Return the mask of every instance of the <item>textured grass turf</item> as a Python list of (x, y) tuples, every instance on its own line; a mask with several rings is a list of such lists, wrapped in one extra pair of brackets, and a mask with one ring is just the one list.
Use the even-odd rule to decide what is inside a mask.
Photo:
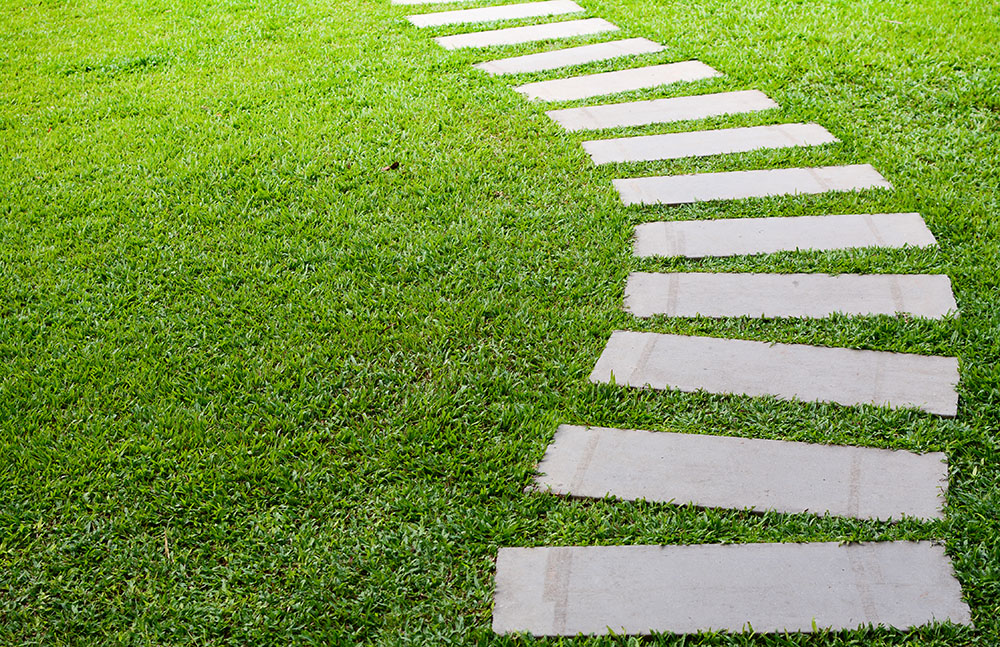
[[(310, 0), (9, 0), (0, 6), (0, 532), (0, 644), (153, 644), (624, 644), (624, 639), (541, 641), (494, 637), (489, 629), (493, 560), (498, 546), (779, 541), (944, 539), (978, 627), (782, 636), (660, 637), (662, 645), (1000, 645), (1000, 371), (999, 236), (1000, 9), (990, 2), (719, 0), (699, 2), (582, 0), (589, 14), (613, 20), (623, 31), (574, 43), (643, 35), (668, 46), (662, 55), (578, 67), (578, 73), (697, 57), (728, 75), (722, 79), (632, 94), (618, 99), (757, 88), (779, 101), (782, 111), (603, 133), (624, 134), (797, 121), (818, 121), (844, 142), (833, 146), (594, 169), (578, 144), (595, 133), (567, 134), (509, 87), (562, 72), (494, 79), (469, 67), (473, 62), (556, 47), (557, 43), (446, 53), (429, 37), (472, 28), (415, 30), (402, 17), (420, 9), (367, 0), (348, 4)], [(522, 492), (559, 422), (948, 452), (951, 478), (946, 521), (887, 523), (634, 503), (568, 501)], [(954, 421), (913, 412), (597, 387), (585, 379), (610, 333), (619, 328), (954, 355), (961, 359), (960, 414)], [(962, 317), (937, 323), (890, 317), (806, 320), (633, 320), (620, 310), (625, 276), (633, 270), (946, 272), (953, 280)], [(788, 254), (701, 261), (631, 259), (631, 226), (646, 220), (913, 210), (923, 213), (941, 249)], [(608, 180), (620, 175), (871, 162), (897, 186), (896, 191), (637, 209), (622, 208)]]

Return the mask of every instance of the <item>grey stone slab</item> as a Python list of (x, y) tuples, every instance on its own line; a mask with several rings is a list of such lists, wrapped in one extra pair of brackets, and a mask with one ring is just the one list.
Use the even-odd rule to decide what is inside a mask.
[(595, 164), (662, 160), (736, 153), (765, 149), (818, 146), (839, 141), (823, 127), (816, 124), (787, 124), (686, 132), (586, 141), (582, 145)]
[(406, 17), (412, 24), (418, 27), (427, 27), (459, 24), (478, 23), (566, 14), (585, 11), (584, 9), (570, 0), (544, 0), (544, 1), (505, 5), (419, 14)]
[(940, 622), (971, 625), (970, 612), (943, 546), (926, 542), (768, 544), (501, 548), (497, 556), (493, 629), (498, 634), (526, 632), (539, 636), (605, 635), (611, 632), (640, 636), (656, 632), (684, 634), (713, 630), (766, 633), (856, 629), (869, 624), (904, 629)]
[(391, 0), (391, 4), (396, 5), (413, 5), (436, 4), (450, 4), (462, 2), (467, 2), (472, 0)]
[(946, 275), (903, 275), (883, 274), (867, 275), (716, 273), (653, 273), (635, 272), (630, 275), (625, 290), (625, 309), (638, 317), (661, 315), (677, 317), (788, 317), (821, 318), (837, 313), (852, 315), (890, 315), (904, 313), (919, 317), (938, 319), (958, 311), (950, 281)]
[(635, 229), (634, 254), (639, 257), (662, 256), (678, 256), (690, 258), (759, 254), (801, 250), (829, 250), (874, 247), (900, 248), (906, 246), (924, 247), (937, 245), (936, 240), (918, 213), (891, 213), (887, 214), (865, 214), (726, 219), (699, 221), (652, 222), (638, 225)]
[(568, 38), (617, 31), (617, 26), (603, 19), (593, 18), (591, 19), (575, 20), (460, 34), (435, 38), (436, 42), (444, 48), (450, 50), (465, 48), (480, 48)]
[(542, 71), (597, 61), (601, 61), (626, 56), (660, 52), (665, 48), (661, 45), (644, 38), (634, 38), (614, 41), (563, 49), (485, 62), (473, 66), (494, 75), (512, 74)]
[(536, 99), (548, 101), (565, 101), (654, 87), (661, 85), (687, 81), (693, 81), (721, 76), (721, 74), (709, 66), (698, 61), (687, 61), (675, 63), (651, 66), (530, 83), (514, 88), (530, 99)]
[(702, 119), (722, 115), (754, 112), (777, 108), (778, 104), (761, 92), (751, 90), (611, 104), (547, 111), (547, 115), (568, 131), (592, 130)]
[(781, 344), (742, 340), (623, 331), (614, 331), (589, 378), (593, 382), (659, 389), (677, 389), (688, 392), (703, 390), (711, 393), (768, 396), (805, 401), (822, 401), (851, 405), (868, 404), (898, 408), (918, 408), (934, 414), (952, 417), (956, 415), (958, 398), (955, 388), (959, 380), (957, 358), (791, 344)]
[(777, 169), (648, 177), (612, 180), (624, 204), (661, 204), (672, 205), (704, 201), (792, 195), (818, 194), (835, 191), (855, 191), (873, 188), (891, 188), (890, 184), (870, 164), (830, 167)]
[(643, 500), (710, 507), (800, 513), (828, 514), (863, 519), (898, 520), (905, 516), (923, 519), (943, 519), (944, 494), (947, 488), (947, 467), (944, 453), (918, 454), (902, 451), (784, 441), (562, 425), (537, 469), (536, 488), (553, 494), (597, 498), (611, 496), (626, 500)]

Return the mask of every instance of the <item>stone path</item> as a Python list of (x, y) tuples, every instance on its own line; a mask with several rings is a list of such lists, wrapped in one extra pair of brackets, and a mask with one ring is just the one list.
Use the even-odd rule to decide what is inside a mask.
[(675, 317), (789, 317), (822, 318), (837, 313), (852, 315), (884, 315), (907, 314), (918, 317), (939, 319), (957, 311), (949, 278), (944, 275), (870, 275), (703, 273), (653, 273), (633, 272), (629, 277), (625, 292), (625, 310), (641, 317), (660, 315)]
[(644, 38), (633, 38), (624, 40), (601, 43), (539, 53), (485, 62), (473, 66), (494, 75), (499, 75), (535, 72), (634, 55), (660, 52), (664, 49), (662, 45)]
[(582, 145), (595, 164), (663, 160), (716, 155), (767, 149), (815, 146), (839, 141), (824, 128), (816, 124), (782, 124), (778, 125), (675, 133), (645, 136), (585, 141)]
[(943, 519), (944, 492), (947, 487), (947, 466), (944, 453), (918, 454), (902, 451), (694, 434), (643, 431), (561, 425), (539, 466), (535, 484), (538, 490), (567, 496), (599, 498), (610, 496), (626, 500), (642, 500), (723, 508), (836, 515), (861, 519), (900, 520), (904, 515), (922, 519)]
[(427, 27), (496, 21), (548, 16), (582, 12), (583, 8), (570, 0), (545, 0), (542, 1), (439, 12), (409, 16), (408, 20), (417, 27)]
[(776, 169), (648, 177), (614, 180), (613, 183), (625, 205), (674, 205), (715, 200), (726, 200), (756, 197), (815, 194), (838, 191), (856, 191), (874, 188), (891, 188), (890, 184), (870, 164), (812, 168)]
[(536, 636), (570, 636), (580, 634), (648, 634), (652, 632), (687, 633), (712, 630), (768, 632), (811, 632), (817, 629), (856, 629), (869, 624), (908, 628), (945, 620), (970, 625), (970, 614), (943, 547), (930, 542), (884, 542), (853, 544), (840, 543), (514, 548), (501, 548), (498, 553), (493, 628), (497, 633), (528, 632)]
[(590, 376), (591, 382), (660, 389), (677, 389), (688, 392), (704, 390), (710, 393), (761, 396), (769, 395), (784, 399), (832, 402), (847, 405), (867, 404), (897, 408), (916, 408), (943, 416), (955, 417), (957, 408), (958, 363), (956, 358), (790, 344), (782, 344), (743, 340), (624, 331), (614, 331)]
[[(501, 548), (498, 555), (493, 629), (499, 633), (525, 631), (538, 635), (685, 633), (712, 630), (772, 632), (850, 629), (871, 624), (905, 629), (938, 621), (971, 624), (970, 614), (943, 548), (930, 542)], [(568, 426), (562, 425), (540, 465), (534, 488), (557, 495), (633, 499), (784, 513), (811, 513), (890, 521), (906, 517), (941, 520), (948, 476), (944, 455), (722, 436)], [(957, 415), (958, 362), (956, 358), (618, 330), (613, 332), (590, 377), (591, 382), (661, 389), (918, 409), (942, 416)], [(947, 275), (875, 275), (664, 273), (632, 272), (625, 290), (625, 309), (637, 316), (704, 316), (825, 317), (837, 311), (851, 315), (896, 314), (938, 318), (958, 311)], [(936, 240), (918, 213), (887, 213), (651, 222), (635, 227), (634, 255), (700, 257), (873, 247), (896, 248), (935, 246)], [(674, 205), (702, 201), (892, 188), (871, 164), (817, 168), (766, 169), (613, 180), (624, 205)], [(596, 163), (639, 162), (838, 142), (821, 124), (781, 124), (586, 141), (582, 145)], [(760, 91), (750, 89), (552, 110), (546, 114), (568, 132), (631, 127), (773, 110), (779, 105)], [(700, 60), (634, 67), (624, 61), (616, 71), (529, 83), (513, 88), (530, 100), (569, 101), (722, 76)], [(661, 52), (663, 47), (642, 37), (487, 60), (474, 66), (492, 75), (518, 74)], [(618, 27), (600, 17), (442, 36), (435, 39), (445, 49), (494, 47), (614, 32)], [(570, 0), (549, 0), (409, 16), (416, 26), (459, 25), (584, 11)], [(434, 0), (391, 0), (400, 4), (429, 4)]]
[(750, 90), (660, 99), (555, 110), (547, 111), (547, 115), (568, 131), (592, 130), (702, 119), (716, 116), (754, 112), (778, 108), (778, 104), (761, 92)]
[(513, 88), (530, 99), (550, 101), (566, 101), (660, 86), (685, 81), (693, 81), (721, 76), (719, 72), (698, 61), (687, 61), (683, 62), (644, 67), (531, 83)]
[(726, 219), (699, 221), (652, 222), (638, 225), (635, 229), (634, 254), (639, 257), (662, 256), (678, 256), (690, 258), (760, 254), (801, 250), (830, 250), (875, 247), (891, 248), (936, 246), (936, 240), (918, 213), (892, 213), (888, 214), (868, 214)]
[(593, 18), (493, 30), (438, 37), (434, 40), (444, 48), (450, 50), (466, 48), (480, 48), (519, 44), (547, 40), (599, 34), (619, 30), (617, 26), (603, 19)]

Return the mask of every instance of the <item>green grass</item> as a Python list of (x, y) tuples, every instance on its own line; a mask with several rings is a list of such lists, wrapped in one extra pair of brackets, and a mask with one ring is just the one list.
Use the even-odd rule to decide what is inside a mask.
[[(977, 626), (779, 636), (659, 637), (661, 645), (1000, 645), (1000, 202), (999, 8), (991, 2), (940, 1), (584, 0), (589, 13), (668, 46), (662, 55), (583, 66), (576, 73), (698, 57), (728, 75), (721, 79), (625, 95), (616, 99), (760, 88), (781, 104), (781, 111), (598, 133), (606, 135), (815, 120), (843, 141), (834, 146), (595, 169), (578, 144), (594, 133), (567, 134), (509, 87), (564, 72), (492, 78), (469, 67), (473, 62), (560, 46), (556, 43), (447, 53), (429, 37), (461, 30), (412, 28), (388, 0), (337, 3), (312, 0), (9, 0), (0, 6), (0, 423), (0, 641), (10, 645), (631, 644), (627, 639), (536, 641), (490, 633), (493, 559), (499, 546), (943, 539)], [(897, 524), (638, 503), (568, 501), (523, 491), (560, 422), (948, 452), (951, 478), (946, 521)], [(586, 378), (612, 330), (620, 328), (953, 355), (961, 361), (960, 410), (955, 421), (904, 411), (592, 386)], [(953, 282), (962, 317), (934, 322), (889, 317), (810, 320), (634, 320), (620, 310), (625, 276), (636, 269), (948, 273)], [(659, 219), (868, 212), (921, 211), (941, 245), (937, 250), (851, 251), (692, 261), (632, 259), (628, 245), (634, 223)], [(609, 181), (623, 175), (827, 164), (873, 163), (897, 190), (676, 207), (623, 209)]]

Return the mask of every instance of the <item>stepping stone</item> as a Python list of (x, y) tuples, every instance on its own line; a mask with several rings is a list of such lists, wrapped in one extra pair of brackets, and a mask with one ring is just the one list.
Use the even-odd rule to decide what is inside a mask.
[(716, 200), (795, 195), (818, 194), (835, 191), (855, 191), (874, 188), (891, 188), (891, 184), (869, 164), (830, 167), (777, 169), (648, 177), (612, 180), (625, 205), (647, 205), (662, 204), (671, 205)]
[(590, 377), (591, 382), (660, 389), (677, 389), (687, 392), (702, 390), (712, 393), (762, 396), (853, 405), (867, 404), (897, 408), (918, 408), (931, 413), (951, 417), (956, 415), (958, 398), (955, 388), (959, 380), (957, 358), (728, 339), (623, 331), (614, 331)]
[(882, 274), (868, 275), (713, 273), (653, 273), (633, 272), (629, 277), (625, 292), (625, 310), (639, 317), (662, 315), (674, 317), (788, 317), (821, 318), (837, 313), (852, 315), (890, 315), (905, 313), (918, 317), (939, 319), (958, 310), (947, 275), (900, 275)]
[(906, 246), (925, 247), (937, 245), (936, 240), (918, 213), (890, 213), (883, 214), (828, 215), (818, 216), (724, 219), (705, 221), (652, 222), (638, 225), (635, 229), (634, 255), (639, 257), (662, 256), (677, 256), (691, 258), (760, 254), (801, 250), (830, 250), (873, 247), (900, 248)]
[(862, 519), (899, 520), (905, 515), (921, 519), (942, 519), (948, 472), (944, 453), (919, 454), (890, 450), (705, 435), (585, 427), (561, 425), (539, 466), (535, 484), (537, 490), (576, 497), (602, 498), (609, 495), (626, 500), (641, 500), (766, 512), (829, 514)]
[(475, 68), (483, 70), (493, 75), (500, 75), (542, 71), (597, 61), (601, 61), (625, 56), (661, 52), (664, 46), (644, 38), (634, 38), (624, 40), (601, 43), (497, 60), (476, 64)]
[(546, 0), (546, 1), (483, 7), (479, 8), (429, 13), (407, 16), (408, 20), (417, 27), (427, 27), (458, 24), (477, 23), (565, 14), (585, 11), (584, 9), (570, 0)]
[(684, 81), (692, 81), (720, 76), (719, 72), (699, 61), (687, 61), (683, 62), (637, 68), (531, 83), (514, 88), (530, 99), (539, 99), (549, 101), (564, 101), (654, 87)]
[(761, 92), (751, 90), (691, 96), (564, 109), (548, 111), (547, 115), (568, 131), (592, 130), (702, 119), (721, 115), (746, 113), (778, 108), (778, 104)]
[(657, 135), (585, 141), (582, 146), (596, 164), (661, 160), (717, 155), (766, 149), (815, 146), (839, 141), (824, 128), (816, 124), (805, 124), (801, 123), (674, 133)]
[(493, 629), (497, 634), (528, 632), (536, 636), (560, 636), (621, 634), (647, 635), (653, 632), (684, 634), (706, 631), (774, 633), (856, 629), (869, 625), (906, 629), (944, 621), (970, 626), (970, 612), (943, 546), (928, 541), (874, 543), (791, 543), (712, 545), (501, 548), (497, 556)]
[(444, 48), (450, 50), (465, 48), (480, 48), (505, 45), (510, 45), (547, 40), (552, 40), (603, 33), (618, 30), (617, 26), (603, 19), (594, 18), (590, 19), (576, 20), (468, 33), (434, 38), (436, 42)]
[(411, 5), (434, 4), (449, 4), (459, 2), (470, 1), (468, 0), (391, 0), (391, 4), (396, 5)]

